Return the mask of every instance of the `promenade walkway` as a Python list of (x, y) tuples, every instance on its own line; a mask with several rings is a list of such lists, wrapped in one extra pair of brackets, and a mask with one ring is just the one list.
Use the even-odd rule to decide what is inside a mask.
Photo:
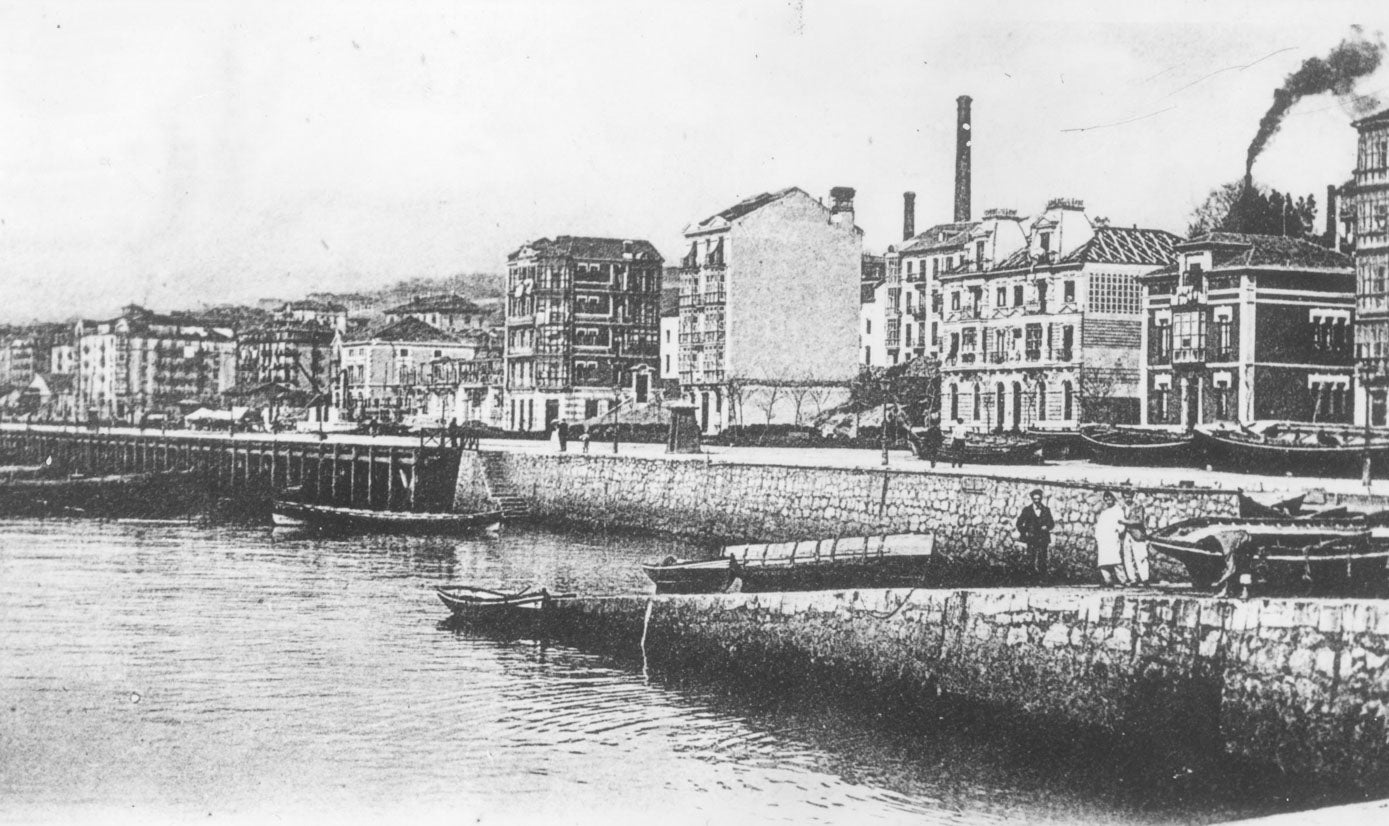
[[(983, 475), (1117, 487), (1127, 485), (1161, 487), (1188, 485), (1258, 493), (1277, 492), (1299, 493), (1315, 489), (1343, 495), (1368, 495), (1389, 498), (1389, 478), (1375, 479), (1368, 490), (1358, 479), (1309, 476), (1275, 476), (1212, 471), (1195, 468), (1136, 468), (1101, 465), (1082, 460), (1051, 461), (1043, 465), (968, 465), (957, 469), (940, 462), (934, 469), (905, 450), (890, 450), (887, 469), (893, 472)], [(881, 450), (831, 448), (738, 447), (706, 446), (702, 454), (667, 454), (663, 444), (621, 442), (616, 455), (673, 461), (839, 468), (883, 470)], [(483, 438), (480, 449), (553, 454), (556, 449), (548, 440)], [(345, 443), (419, 445), (419, 437), (328, 434), (326, 440)], [(237, 433), (236, 440), (289, 441), (317, 443), (321, 438), (315, 433)], [(208, 439), (227, 439), (226, 431), (170, 430), (164, 435)], [(613, 456), (612, 442), (591, 442), (589, 450), (592, 457)], [(69, 426), (34, 424), (30, 429), (63, 432), (91, 432)], [(100, 433), (157, 434), (155, 429), (102, 428)], [(568, 453), (582, 456), (582, 444), (571, 440)], [(2, 423), (0, 429), (25, 430), (25, 424)]]

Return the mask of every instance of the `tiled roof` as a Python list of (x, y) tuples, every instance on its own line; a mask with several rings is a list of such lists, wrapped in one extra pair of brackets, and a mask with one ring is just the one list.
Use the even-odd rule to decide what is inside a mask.
[(1351, 257), (1306, 240), (1281, 236), (1219, 232), (1204, 235), (1178, 244), (1181, 250), (1212, 248), (1212, 269), (1262, 267), (1329, 269), (1351, 269), (1353, 265)]
[[(605, 260), (619, 260), (624, 259), (625, 245), (630, 243), (632, 247), (631, 251), (634, 255), (652, 260), (663, 261), (664, 259), (652, 244), (646, 240), (573, 236), (561, 235), (552, 240), (545, 238), (541, 238), (526, 245), (544, 256)], [(509, 259), (514, 260), (520, 251), (510, 254)]]
[(719, 219), (728, 222), (735, 220), (775, 201), (797, 190), (797, 187), (790, 187), (779, 191), (770, 193), (763, 193), (747, 198), (728, 208), (697, 223), (696, 227), (704, 227)]
[(1174, 245), (1183, 241), (1178, 235), (1161, 230), (1114, 227), (1098, 227), (1092, 239), (1061, 259), (1061, 263), (1088, 263), (1165, 265), (1174, 262)]
[(455, 293), (423, 296), (414, 296), (409, 302), (387, 309), (385, 314), (405, 314), (427, 312), (438, 312), (476, 314), (484, 311), (469, 299)]
[(346, 306), (335, 302), (322, 301), (313, 299), (302, 299), (289, 302), (282, 307), (280, 311), (290, 311), (303, 310), (319, 312), (338, 313), (347, 311)]
[[(1010, 270), (1028, 266), (1034, 263), (1034, 258), (1026, 247), (1016, 251), (1007, 257), (995, 263), (992, 270)], [(1035, 259), (1039, 263), (1043, 263), (1044, 259)]]
[(944, 247), (957, 247), (967, 242), (972, 231), (979, 226), (979, 222), (954, 222), (933, 226), (916, 235), (902, 246), (901, 253), (921, 252)]
[(73, 374), (39, 373), (51, 392), (58, 393), (69, 391), (73, 389), (75, 376)]
[(412, 316), (408, 316), (367, 335), (366, 339), (374, 341), (393, 342), (452, 342), (458, 340), (454, 336)]

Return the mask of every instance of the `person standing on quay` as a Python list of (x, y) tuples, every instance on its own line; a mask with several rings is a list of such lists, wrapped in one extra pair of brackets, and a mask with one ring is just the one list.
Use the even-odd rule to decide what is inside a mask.
[(557, 425), (560, 452), (566, 452), (567, 448), (569, 432), (569, 425), (565, 419), (560, 419)]
[(1143, 505), (1135, 501), (1135, 492), (1129, 487), (1123, 491), (1124, 531), (1122, 553), (1124, 575), (1130, 584), (1146, 584), (1150, 578), (1148, 546), (1146, 531), (1146, 511)]
[(929, 459), (930, 467), (934, 468), (938, 459), (940, 450), (944, 442), (944, 435), (941, 429), (938, 417), (932, 416), (927, 428), (921, 438), (923, 451), (923, 458)]
[(968, 430), (962, 418), (957, 417), (951, 428), (952, 450), (951, 467), (962, 467), (965, 448), (968, 436)]
[(1103, 495), (1103, 506), (1097, 516), (1095, 535), (1097, 550), (1097, 563), (1102, 581), (1102, 587), (1110, 587), (1126, 584), (1122, 568), (1122, 541), (1124, 530), (1124, 511), (1117, 503), (1116, 498), (1112, 492), (1106, 491)]
[(1031, 503), (1025, 506), (1016, 521), (1016, 526), (1022, 540), (1027, 547), (1029, 560), (1033, 573), (1041, 578), (1047, 574), (1049, 546), (1054, 525), (1054, 521), (1051, 511), (1043, 502), (1043, 493), (1039, 488), (1030, 492)]

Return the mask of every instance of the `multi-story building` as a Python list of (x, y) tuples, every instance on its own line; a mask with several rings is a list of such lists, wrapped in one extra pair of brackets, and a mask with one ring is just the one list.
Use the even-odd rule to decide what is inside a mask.
[(324, 322), (281, 317), (240, 334), (237, 345), (238, 388), (248, 389), (268, 384), (278, 385), (281, 389), (298, 390), (310, 394), (327, 393), (332, 387), (334, 342), (338, 332), (331, 318)]
[(424, 413), (432, 419), (443, 424), (455, 419), (461, 422), (478, 421), (500, 428), (504, 423), (503, 394), (503, 329), (485, 331), (465, 331), (458, 334), (461, 340), (472, 340), (477, 348), (470, 358), (445, 357), (430, 362), (429, 396)]
[(137, 305), (127, 305), (120, 316), (106, 321), (78, 321), (74, 330), (78, 355), (76, 398), (79, 415), (96, 415), (106, 419), (135, 421), (148, 412), (172, 412), (181, 407), (216, 405), (221, 394), (235, 382), (236, 342), (233, 328), (186, 314), (157, 314)]
[(1359, 401), (1361, 422), (1367, 414), (1372, 425), (1379, 426), (1389, 424), (1386, 414), (1386, 396), (1389, 392), (1389, 109), (1353, 123), (1358, 132), (1358, 158), (1354, 176), (1351, 212), (1355, 223), (1356, 322), (1355, 335), (1357, 368), (1366, 392)]
[(660, 303), (664, 258), (645, 240), (561, 236), (527, 243), (509, 255), (505, 358), (506, 428), (516, 431), (543, 431), (561, 418), (571, 421), (592, 418), (628, 396), (638, 402), (649, 401), (653, 376), (659, 372)]
[(471, 360), (480, 348), (479, 335), (485, 347), (486, 333), (471, 332), (466, 337), (443, 331), (413, 317), (406, 317), (375, 331), (351, 338), (340, 334), (335, 341), (336, 360), (340, 367), (333, 390), (335, 407), (349, 420), (400, 421), (408, 417), (428, 414), (435, 377), (432, 364), (443, 359)]
[(661, 294), (660, 315), (660, 333), (659, 350), (660, 366), (659, 375), (663, 383), (678, 387), (680, 354), (679, 345), (680, 316), (679, 311), (679, 279), (678, 268), (668, 267), (665, 271)]
[(829, 208), (799, 188), (793, 188), (757, 195), (687, 227), (684, 234), (691, 245), (681, 268), (679, 373), (682, 394), (696, 405), (697, 421), (706, 433), (716, 433), (730, 424), (787, 423), (842, 401), (860, 361), (859, 310), (863, 268), (862, 231), (854, 225), (853, 188), (832, 188)]
[(71, 344), (71, 328), (65, 324), (34, 324), (25, 326), (0, 329), (0, 384), (27, 386), (37, 373), (50, 372), (54, 351)]
[(1025, 245), (1004, 257), (993, 251), (1014, 244), (1015, 215), (994, 213), (993, 243), (978, 246), (973, 229), (969, 241), (947, 255), (938, 276), (940, 301), (932, 300), (933, 311), (939, 314), (942, 367), (941, 411), (948, 422), (958, 418), (980, 430), (1073, 429), (1084, 421), (1138, 422), (1140, 415), (1139, 364), (1143, 318), (1138, 276), (1171, 264), (1177, 236), (1161, 230), (1094, 226), (1077, 199), (1053, 199), (1027, 229)]
[(1177, 262), (1140, 278), (1146, 288), (1143, 385), (1145, 389), (1144, 423), (1191, 426), (1217, 422), (1249, 423), (1261, 419), (1319, 422), (1351, 422), (1353, 377), (1352, 334), (1355, 307), (1354, 274), (1350, 257), (1304, 240), (1276, 236), (1213, 233), (1176, 245)]
[(409, 317), (415, 318), (443, 331), (452, 333), (467, 330), (480, 330), (486, 327), (490, 312), (464, 297), (454, 293), (414, 296), (409, 302), (388, 309), (384, 312), (391, 321)]
[(348, 312), (346, 305), (336, 302), (313, 299), (303, 299), (286, 303), (279, 307), (276, 313), (277, 318), (289, 321), (317, 324), (334, 331), (343, 331), (347, 330)]

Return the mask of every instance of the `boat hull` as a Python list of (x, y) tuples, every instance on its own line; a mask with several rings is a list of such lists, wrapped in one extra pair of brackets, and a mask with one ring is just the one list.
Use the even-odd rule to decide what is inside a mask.
[[(1238, 472), (1268, 474), (1290, 473), (1301, 476), (1323, 476), (1354, 477), (1360, 475), (1367, 452), (1363, 446), (1354, 445), (1338, 446), (1318, 446), (1266, 443), (1198, 430), (1195, 435), (1197, 447), (1214, 467)], [(1382, 467), (1389, 458), (1389, 444), (1377, 442), (1370, 446), (1368, 453), (1376, 467)]]
[(933, 558), (933, 540), (929, 534), (847, 540), (842, 543), (819, 542), (748, 546), (725, 549), (724, 557), (704, 561), (684, 562), (669, 560), (657, 565), (642, 565), (643, 569), (661, 594), (717, 593), (732, 590), (753, 593), (789, 591), (836, 590), (855, 588), (917, 587), (927, 581), (931, 573)]
[(1124, 466), (1172, 467), (1197, 465), (1199, 456), (1192, 436), (1173, 434), (1171, 439), (1158, 441), (1125, 443), (1122, 435), (1112, 436), (1115, 431), (1081, 430), (1080, 437), (1090, 457), (1100, 464)]
[(1361, 595), (1383, 595), (1389, 587), (1389, 538), (1358, 519), (1239, 519), (1203, 518), (1184, 521), (1157, 531), (1149, 539), (1149, 548), (1183, 563), (1195, 587), (1211, 587), (1226, 571), (1225, 546), (1236, 533), (1243, 534), (1243, 542), (1237, 544), (1237, 571), (1248, 574), (1254, 589), (1262, 593)]
[(493, 531), (499, 529), (502, 523), (502, 511), (475, 513), (431, 513), (396, 511), (377, 511), (293, 502), (280, 500), (274, 503), (272, 513), (273, 524), (284, 527), (314, 528), (325, 530), (374, 532), (382, 531), (440, 533), (463, 533)]

